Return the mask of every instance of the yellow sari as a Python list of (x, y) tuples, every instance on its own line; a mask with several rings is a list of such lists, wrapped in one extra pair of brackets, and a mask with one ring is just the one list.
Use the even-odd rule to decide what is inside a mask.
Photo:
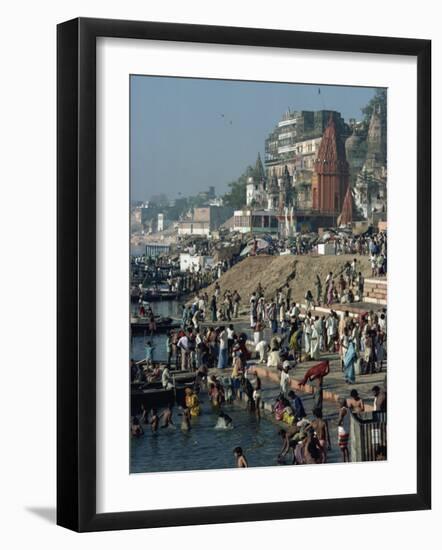
[(191, 416), (198, 416), (200, 413), (200, 407), (198, 397), (194, 394), (189, 394), (191, 395), (186, 395), (185, 400), (186, 407), (189, 409)]

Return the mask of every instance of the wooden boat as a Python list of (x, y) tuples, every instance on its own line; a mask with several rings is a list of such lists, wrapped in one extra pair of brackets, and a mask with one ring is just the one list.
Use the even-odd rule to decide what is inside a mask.
[(143, 300), (149, 302), (154, 301), (169, 300), (173, 300), (179, 298), (179, 293), (175, 291), (164, 290), (160, 289), (160, 290), (145, 291), (143, 295)]
[(185, 384), (167, 390), (162, 388), (160, 383), (160, 387), (151, 387), (144, 389), (131, 389), (131, 401), (130, 405), (131, 409), (131, 415), (138, 415), (142, 412), (142, 404), (146, 410), (150, 410), (153, 408), (159, 408), (166, 407), (168, 404), (180, 406), (184, 406), (185, 402), (185, 391), (186, 387), (193, 387), (193, 382)]
[(148, 410), (155, 408), (164, 407), (170, 404), (183, 406), (185, 401), (185, 389), (189, 387), (193, 388), (195, 383), (196, 376), (195, 372), (187, 371), (170, 370), (170, 375), (175, 387), (167, 390), (163, 389), (161, 379), (151, 383), (141, 382), (135, 382), (131, 384), (131, 414), (136, 415), (140, 414), (142, 405)]
[[(156, 332), (162, 332), (176, 328), (180, 328), (180, 323), (176, 320), (170, 317), (156, 317), (155, 320), (156, 328)], [(131, 328), (133, 334), (142, 334), (146, 332), (148, 334), (150, 331), (150, 322), (147, 318), (137, 317), (131, 317)]]

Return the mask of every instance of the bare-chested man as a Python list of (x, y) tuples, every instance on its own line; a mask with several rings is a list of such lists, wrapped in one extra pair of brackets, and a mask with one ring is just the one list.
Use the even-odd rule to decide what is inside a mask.
[(338, 444), (340, 448), (344, 462), (349, 462), (349, 458), (348, 443), (350, 432), (350, 412), (347, 406), (346, 399), (340, 399), (339, 402), (338, 430)]
[(331, 443), (327, 420), (323, 420), (322, 410), (320, 408), (316, 408), (312, 411), (315, 417), (313, 421), (311, 422), (311, 426), (314, 430), (323, 454), (323, 458), (322, 462), (325, 463), (326, 461), (327, 451), (331, 451)]
[(143, 428), (142, 427), (137, 416), (133, 416), (132, 418), (131, 427), (131, 432), (133, 437), (138, 437), (144, 434)]
[(348, 398), (347, 399), (347, 405), (353, 413), (361, 413), (365, 411), (365, 408), (364, 403), (362, 399), (359, 395), (357, 391), (358, 390), (353, 389), (350, 393), (350, 397)]
[(296, 442), (292, 439), (294, 435), (300, 431), (300, 427), (295, 424), (291, 426), (286, 430), (282, 429), (277, 433), (280, 435), (283, 442), (283, 445), (279, 454), (277, 458), (278, 463), (282, 463), (285, 456), (289, 453), (290, 449), (292, 450), (292, 463), (295, 464), (295, 450)]
[(161, 427), (161, 428), (165, 428), (169, 426), (170, 425), (174, 425), (173, 421), (173, 417), (172, 406), (170, 403), (162, 414), (161, 417), (163, 419), (163, 423)]
[(248, 467), (248, 463), (243, 453), (243, 451), (241, 447), (236, 447), (233, 452), (236, 459), (236, 466), (239, 468), (246, 468)]

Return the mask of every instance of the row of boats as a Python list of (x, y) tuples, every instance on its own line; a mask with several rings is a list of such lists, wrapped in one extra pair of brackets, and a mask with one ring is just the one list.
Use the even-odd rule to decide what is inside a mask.
[(178, 328), (181, 326), (179, 321), (171, 317), (163, 316), (154, 316), (155, 330), (152, 330), (152, 321), (147, 317), (142, 317), (133, 315), (131, 318), (131, 330), (133, 335), (138, 334), (149, 334), (153, 332), (162, 332), (166, 332), (170, 330)]
[(177, 299), (181, 294), (177, 291), (171, 290), (168, 285), (157, 285), (146, 288), (141, 289), (137, 286), (133, 286), (130, 291), (131, 302), (133, 303), (157, 301)]
[(184, 406), (185, 400), (185, 389), (188, 387), (193, 388), (195, 384), (195, 373), (188, 371), (183, 371), (171, 370), (170, 373), (173, 384), (173, 388), (165, 390), (162, 386), (161, 380), (147, 383), (135, 382), (131, 384), (131, 415), (138, 415), (143, 407), (147, 410), (164, 407), (170, 404), (173, 405)]

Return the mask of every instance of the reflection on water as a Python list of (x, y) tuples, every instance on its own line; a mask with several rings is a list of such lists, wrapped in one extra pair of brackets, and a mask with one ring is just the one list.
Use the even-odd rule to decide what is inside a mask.
[[(131, 350), (130, 348), (131, 357), (137, 361), (144, 358), (145, 355), (144, 346), (147, 341), (149, 341), (155, 346), (153, 359), (156, 361), (164, 361), (167, 359), (166, 344), (166, 333), (159, 333), (150, 337), (146, 330), (146, 334), (133, 336), (131, 340)], [(158, 315), (166, 317), (181, 318), (182, 314), (182, 307), (181, 303), (175, 300), (169, 301), (164, 301), (152, 302), (151, 305), (155, 315)], [(136, 309), (136, 305), (132, 305), (132, 309)]]
[(275, 466), (282, 442), (277, 434), (277, 427), (263, 418), (259, 423), (255, 417), (244, 410), (231, 406), (224, 409), (232, 417), (234, 428), (226, 430), (215, 429), (218, 418), (218, 412), (212, 408), (206, 396), (202, 395), (202, 415), (192, 419), (192, 428), (188, 433), (180, 430), (181, 419), (178, 408), (174, 409), (174, 426), (158, 430), (157, 434), (152, 434), (149, 426), (143, 426), (146, 435), (131, 441), (131, 454), (130, 473), (233, 468), (235, 464), (233, 450), (237, 445), (242, 447), (250, 466)]
[[(237, 446), (241, 446), (251, 466), (270, 466), (277, 465), (277, 456), (281, 447), (281, 442), (275, 425), (263, 418), (259, 424), (254, 416), (243, 410), (232, 406), (226, 406), (225, 410), (232, 417), (234, 428), (225, 430), (215, 429), (218, 419), (218, 411), (213, 409), (205, 393), (201, 395), (202, 405), (202, 415), (192, 419), (192, 428), (188, 433), (180, 430), (181, 418), (178, 407), (174, 409), (174, 426), (158, 430), (157, 434), (152, 434), (149, 425), (142, 426), (146, 434), (138, 439), (131, 439), (130, 473), (233, 468), (235, 464), (233, 449)], [(144, 358), (144, 343), (150, 341), (155, 346), (153, 360), (165, 361), (167, 357), (166, 350), (166, 333), (160, 333), (151, 337), (147, 334), (134, 336), (131, 342), (131, 356), (136, 360)], [(181, 318), (181, 304), (175, 301), (152, 302), (152, 307), (156, 315), (175, 317)]]

